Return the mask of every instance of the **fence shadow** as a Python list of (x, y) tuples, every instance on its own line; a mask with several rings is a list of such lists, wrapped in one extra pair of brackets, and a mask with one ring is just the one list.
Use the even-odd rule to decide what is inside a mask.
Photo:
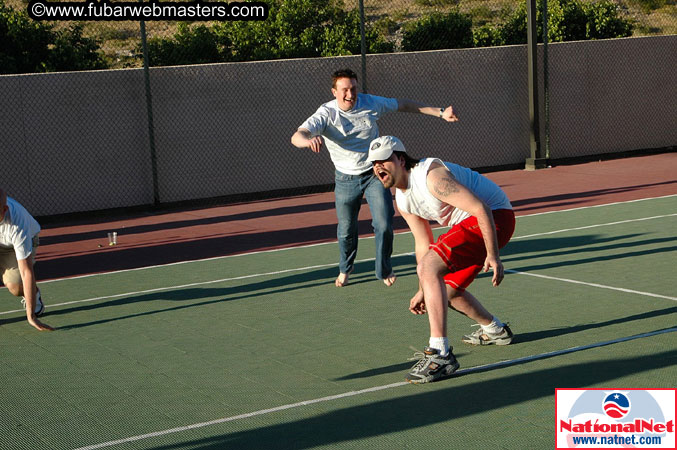
[[(49, 317), (65, 315), (107, 307), (117, 307), (131, 304), (158, 301), (165, 302), (169, 301), (176, 302), (175, 306), (150, 309), (135, 313), (104, 318), (97, 320), (60, 327), (59, 330), (68, 330), (134, 318), (227, 302), (280, 294), (286, 294), (295, 290), (331, 286), (337, 273), (337, 267), (321, 268), (266, 280), (252, 282), (232, 287), (193, 287), (173, 289), (100, 301), (93, 303), (79, 304), (54, 310), (48, 308), (44, 318), (49, 324)], [(356, 275), (351, 278), (351, 284), (341, 289), (350, 289), (364, 283), (377, 281), (373, 274), (373, 262), (363, 262), (355, 264)], [(415, 267), (411, 266), (404, 258), (393, 258), (393, 267), (400, 276), (415, 274)], [(4, 320), (0, 320), (0, 324), (25, 321), (25, 317), (22, 315)]]
[[(198, 239), (174, 241), (161, 241), (149, 246), (131, 246), (126, 248), (121, 245), (114, 250), (105, 248), (100, 251), (93, 250), (86, 253), (58, 257), (50, 259), (40, 259), (40, 249), (37, 254), (36, 274), (39, 280), (61, 278), (86, 274), (107, 272), (231, 255), (256, 251), (285, 248), (309, 244), (336, 241), (336, 224), (322, 225), (296, 228), (291, 230), (273, 230), (263, 233), (234, 233), (229, 235), (214, 237), (203, 237)], [(364, 236), (372, 233), (371, 220), (360, 220), (359, 225), (360, 236)]]
[(578, 192), (566, 193), (521, 199), (515, 200), (511, 202), (516, 211), (525, 212), (543, 208), (545, 203), (550, 208), (556, 207), (561, 209), (578, 206), (585, 203), (588, 198), (595, 198), (606, 195), (616, 195), (654, 187), (665, 186), (669, 186), (677, 183), (677, 181), (665, 181), (663, 182), (651, 183), (629, 186), (591, 190)]
[[(325, 446), (406, 431), (485, 413), (494, 410), (517, 408), (533, 400), (553, 397), (555, 389), (563, 387), (577, 388), (608, 383), (614, 380), (672, 366), (677, 362), (677, 349), (638, 357), (609, 359), (602, 361), (569, 364), (546, 369), (537, 370), (460, 385), (455, 385), (456, 378), (438, 382), (433, 390), (413, 386), (409, 392), (416, 392), (409, 395), (338, 409), (313, 417), (264, 426), (255, 426), (246, 430), (229, 432), (205, 438), (152, 447), (156, 450), (169, 450), (186, 448), (209, 449), (235, 448), (245, 450), (270, 448), (281, 449), (304, 449)], [(458, 439), (463, 438), (449, 429), (449, 448), (463, 448), (467, 445)], [(449, 386), (440, 390), (440, 384)], [(238, 429), (248, 425), (240, 423)]]
[[(128, 226), (124, 226), (124, 234), (128, 236), (149, 233), (166, 230), (177, 230), (199, 226), (218, 224), (223, 224), (226, 228), (228, 223), (256, 219), (273, 218), (301, 213), (315, 212), (320, 213), (326, 211), (333, 212), (335, 206), (333, 202), (321, 202), (317, 203), (306, 203), (293, 206), (284, 206), (267, 209), (218, 215), (185, 220), (161, 221), (163, 215), (180, 214), (168, 212), (155, 214), (147, 214), (140, 217), (128, 218), (124, 216), (114, 217), (108, 217), (104, 220), (83, 222), (94, 224), (102, 224), (127, 220), (130, 221), (142, 218), (147, 222), (157, 216), (157, 221), (152, 223)], [(58, 235), (46, 236), (40, 238), (42, 245), (49, 245), (74, 242), (101, 238), (107, 228), (92, 231), (80, 232), (69, 232), (67, 228), (59, 226), (60, 233)], [(55, 228), (47, 225), (44, 229)], [(78, 226), (83, 223), (77, 222)], [(109, 230), (114, 231), (115, 227)], [(217, 210), (222, 210), (220, 206)]]

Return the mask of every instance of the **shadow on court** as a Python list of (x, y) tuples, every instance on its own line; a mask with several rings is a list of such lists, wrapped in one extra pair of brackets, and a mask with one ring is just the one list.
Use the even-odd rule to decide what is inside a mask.
[[(524, 239), (509, 242), (503, 250), (501, 255), (506, 268), (522, 272), (531, 272), (545, 269), (571, 266), (630, 258), (647, 255), (673, 252), (677, 250), (677, 245), (664, 245), (677, 243), (674, 237), (648, 239), (626, 242), (617, 242), (621, 240), (635, 238), (639, 234), (630, 234), (612, 238), (601, 238), (596, 235), (590, 235), (571, 237)], [(573, 260), (553, 262), (520, 267), (514, 267), (514, 262), (546, 257), (565, 257), (579, 254), (589, 254), (587, 258), (579, 257)], [(534, 253), (530, 255), (514, 256), (524, 253)], [(662, 245), (656, 248), (646, 248), (646, 247)], [(634, 251), (627, 251), (634, 248), (642, 249)], [(614, 253), (619, 250), (625, 250), (621, 253)], [(599, 245), (613, 243), (608, 245)]]
[[(637, 233), (618, 236), (608, 237), (593, 234), (570, 237), (558, 237), (554, 236), (523, 239), (515, 239), (509, 242), (501, 251), (502, 258), (512, 261), (533, 258), (533, 255), (517, 257), (511, 257), (516, 254), (537, 252), (543, 254), (547, 251), (547, 256), (563, 256), (568, 254), (602, 250), (609, 250), (626, 246), (642, 245), (634, 242), (621, 243), (620, 241), (639, 237), (642, 234)], [(601, 244), (610, 244), (602, 247)], [(590, 246), (598, 246), (591, 249)]]
[[(107, 247), (95, 248), (96, 241), (90, 241), (91, 248), (74, 248), (71, 253), (48, 259), (41, 259), (39, 250), (36, 274), (39, 280), (61, 278), (85, 274), (108, 272), (232, 255), (256, 251), (285, 248), (323, 242), (331, 242), (336, 240), (336, 223), (288, 229), (272, 229), (266, 232), (244, 233), (240, 229), (229, 233), (217, 232), (218, 236), (185, 236), (177, 235), (171, 238), (153, 240), (153, 245), (138, 246), (132, 242), (126, 245), (123, 234), (118, 236), (119, 246), (112, 249)], [(358, 224), (360, 237), (374, 232), (370, 220), (360, 220)], [(403, 229), (404, 220), (399, 216), (394, 219), (393, 230)], [(103, 240), (106, 235), (103, 231), (97, 234)], [(45, 242), (49, 237), (41, 238), (41, 243), (46, 247)]]
[(516, 334), (515, 339), (513, 344), (518, 344), (556, 337), (588, 330), (595, 329), (631, 322), (637, 320), (644, 320), (672, 314), (677, 314), (677, 307), (667, 308), (633, 315), (602, 322), (598, 322), (548, 330), (524, 333)]
[[(512, 263), (516, 261), (526, 260), (542, 256), (553, 257), (566, 256), (586, 253), (611, 252), (623, 249), (630, 249), (638, 247), (662, 245), (668, 243), (673, 243), (677, 241), (674, 237), (649, 239), (624, 243), (618, 242), (607, 245), (598, 245), (612, 241), (618, 241), (636, 236), (635, 234), (611, 239), (597, 239), (593, 236), (586, 236), (581, 239), (575, 238), (556, 238), (515, 241), (506, 246), (504, 262), (508, 261)], [(640, 252), (634, 252), (633, 255), (654, 253), (674, 250), (676, 247), (664, 247), (666, 248), (651, 249)], [(540, 255), (533, 255), (514, 257), (512, 255), (539, 251)], [(624, 255), (612, 255), (613, 258), (620, 258)], [(596, 260), (590, 259), (582, 261), (592, 262)]]
[[(486, 411), (511, 408), (516, 416), (520, 416), (520, 407), (529, 401), (554, 396), (555, 388), (582, 388), (593, 385), (602, 385), (621, 378), (677, 365), (677, 349), (640, 357), (611, 359), (600, 361), (573, 364), (512, 375), (468, 384), (455, 385), (455, 378), (439, 382), (436, 387), (443, 383), (449, 387), (431, 390), (423, 386), (411, 387), (407, 392), (419, 392), (403, 397), (343, 408), (310, 418), (297, 420), (173, 444), (151, 447), (157, 450), (164, 450), (188, 448), (211, 449), (235, 448), (240, 449), (306, 449), (396, 433), (475, 415), (479, 418)], [(467, 434), (448, 429), (449, 448), (463, 448)], [(543, 442), (554, 442), (554, 428), (544, 432)], [(240, 428), (247, 425), (248, 421), (244, 420), (234, 425), (225, 424), (219, 427)], [(426, 444), (423, 439), (420, 448), (425, 448)], [(484, 428), (490, 429), (490, 424), (485, 424)], [(555, 407), (553, 398), (551, 413)], [(164, 440), (172, 438), (165, 435)]]
[[(323, 202), (321, 203), (306, 203), (293, 206), (278, 207), (265, 210), (253, 211), (184, 220), (178, 220), (129, 226), (124, 226), (124, 235), (128, 236), (136, 234), (142, 234), (166, 230), (170, 230), (225, 223), (290, 215), (301, 213), (331, 211), (335, 208), (334, 202)], [(105, 235), (104, 231), (100, 230), (81, 232), (67, 232), (68, 228), (64, 228), (64, 232), (57, 235), (41, 237), (41, 245), (48, 245), (94, 239), (98, 239)], [(129, 220), (169, 214), (166, 212), (155, 214), (141, 214), (137, 216), (112, 218), (109, 215), (98, 220), (78, 221), (76, 225), (91, 224), (105, 224), (114, 221)], [(46, 229), (52, 228), (48, 225)]]
[[(417, 362), (412, 360), (404, 363), (400, 363), (378, 368), (371, 369), (353, 374), (351, 374), (333, 379), (333, 381), (342, 381), (355, 379), (368, 378), (380, 375), (403, 372), (407, 371)], [(460, 358), (469, 353), (467, 352), (462, 352), (454, 351), (454, 355), (459, 358)]]
[[(200, 239), (192, 241), (170, 242), (159, 243), (153, 246), (140, 248), (120, 248), (113, 251), (104, 251), (38, 261), (36, 272), (39, 280), (67, 277), (81, 274), (113, 271), (173, 263), (194, 259), (217, 257), (249, 251), (296, 245), (310, 241), (310, 236), (322, 236), (326, 239), (313, 242), (327, 242), (336, 231), (335, 225), (326, 225), (287, 230), (270, 231), (264, 234), (240, 234)], [(505, 256), (505, 263), (539, 257), (549, 251), (548, 256), (563, 256), (573, 253), (584, 252), (611, 251), (615, 249), (646, 245), (654, 245), (675, 240), (668, 239), (655, 239), (626, 243), (618, 243), (603, 247), (589, 248), (595, 245), (633, 237), (637, 235), (628, 235), (613, 239), (603, 238), (596, 235), (589, 235), (570, 238), (543, 238), (519, 240), (510, 242), (501, 253)], [(662, 249), (649, 250), (605, 257), (611, 259), (675, 250), (675, 246)], [(360, 224), (360, 234), (369, 233), (370, 221), (364, 219)], [(568, 265), (605, 260), (604, 257), (561, 263)], [(536, 252), (540, 254), (514, 258), (514, 254)], [(560, 263), (554, 263), (546, 266), (535, 266), (536, 269), (552, 267)], [(574, 247), (586, 247), (578, 249)]]
[[(48, 323), (48, 318), (77, 312), (90, 311), (102, 308), (113, 308), (131, 304), (156, 301), (175, 301), (180, 305), (150, 310), (145, 306), (145, 311), (126, 315), (103, 318), (94, 321), (60, 327), (59, 330), (66, 330), (98, 325), (111, 322), (198, 307), (219, 303), (280, 294), (287, 294), (295, 290), (331, 286), (337, 274), (337, 267), (329, 267), (257, 282), (253, 282), (233, 287), (190, 287), (174, 289), (101, 301), (94, 303), (80, 304), (56, 310), (48, 310), (44, 318)], [(376, 281), (373, 273), (374, 267), (373, 262), (355, 263), (356, 276), (350, 278), (350, 284), (342, 289), (350, 289), (355, 286)], [(399, 276), (415, 274), (415, 269), (402, 258), (393, 258), (393, 266)], [(24, 321), (24, 316), (0, 320), (0, 324)]]
[[(528, 266), (518, 267), (517, 268), (510, 266), (509, 269), (521, 272), (533, 272), (545, 269), (566, 267), (592, 263), (597, 263), (607, 261), (612, 261), (621, 259), (632, 258), (648, 255), (652, 255), (664, 253), (668, 253), (677, 251), (677, 246), (668, 246), (670, 247), (665, 247), (629, 252), (625, 252), (620, 254), (602, 255), (587, 258), (583, 258), (567, 261), (559, 261), (551, 263), (541, 264), (536, 264)], [(675, 242), (675, 239), (669, 239), (665, 241)]]
[(516, 211), (523, 212), (540, 209), (546, 203), (548, 207), (559, 208), (570, 208), (584, 204), (586, 199), (609, 195), (616, 195), (645, 189), (660, 186), (668, 186), (677, 183), (677, 181), (663, 181), (665, 182), (650, 183), (638, 185), (591, 190), (581, 192), (567, 193), (538, 197), (514, 200), (510, 201)]
[[(672, 307), (654, 311), (650, 311), (621, 318), (600, 322), (572, 326), (549, 330), (515, 334), (515, 338), (511, 346), (523, 344), (543, 339), (547, 339), (584, 331), (591, 329), (596, 329), (630, 322), (638, 320), (650, 319), (677, 313), (677, 307)], [(378, 368), (375, 368), (337, 378), (333, 381), (338, 381), (354, 379), (367, 378), (380, 375), (408, 370), (414, 363), (407, 362)], [(456, 350), (453, 354), (460, 359), (465, 353), (460, 353)]]

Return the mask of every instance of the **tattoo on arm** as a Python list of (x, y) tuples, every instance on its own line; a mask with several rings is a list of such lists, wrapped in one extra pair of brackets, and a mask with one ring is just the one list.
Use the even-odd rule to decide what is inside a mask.
[(434, 189), (436, 193), (442, 196), (446, 196), (455, 193), (459, 192), (457, 181), (455, 179), (452, 174), (448, 174), (440, 179), (436, 181), (434, 185)]

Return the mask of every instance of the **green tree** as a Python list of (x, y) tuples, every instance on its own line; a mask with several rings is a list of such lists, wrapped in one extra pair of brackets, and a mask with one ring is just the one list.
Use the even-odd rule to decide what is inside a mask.
[(421, 19), (411, 22), (405, 26), (402, 42), (402, 49), (405, 51), (414, 51), (473, 47), (472, 20), (469, 15), (457, 11), (453, 11), (446, 14), (436, 12), (425, 15)]
[(83, 36), (83, 26), (80, 24), (74, 24), (68, 28), (54, 33), (55, 38), (53, 47), (50, 51), (45, 66), (47, 71), (66, 71), (105, 69), (107, 66), (101, 54), (99, 45), (97, 40)]
[(182, 22), (178, 26), (177, 34), (170, 38), (152, 38), (148, 40), (149, 64), (154, 66), (165, 65), (193, 64), (208, 63), (218, 61), (222, 59), (222, 54), (219, 50), (220, 45), (214, 32), (204, 25), (199, 25), (191, 28), (187, 23)]
[[(360, 53), (360, 27), (359, 14), (356, 9), (345, 11), (343, 2), (339, 0), (266, 0), (270, 5), (267, 21), (229, 22), (216, 25), (215, 29), (218, 35), (228, 37), (232, 43), (233, 58), (238, 61), (286, 58), (297, 58), (354, 54)], [(368, 45), (367, 51), (371, 53), (392, 51), (393, 46), (387, 42), (377, 28), (368, 25), (365, 32)]]
[[(247, 61), (357, 54), (360, 50), (360, 22), (357, 10), (345, 11), (343, 3), (339, 0), (265, 0), (269, 5), (269, 15), (265, 21), (237, 21), (216, 23), (210, 27), (184, 25), (174, 37), (149, 40), (150, 61), (152, 65), (167, 65), (230, 61)], [(385, 40), (379, 28), (367, 26), (366, 38), (369, 53), (393, 52), (393, 45)]]
[[(527, 43), (527, 12), (526, 1), (520, 3), (517, 9), (505, 19), (499, 30), (502, 42), (507, 45)], [(560, 42), (564, 40), (563, 26), (564, 18), (564, 12), (558, 0), (548, 0), (548, 42)], [(536, 20), (537, 24), (537, 42), (543, 42), (543, 16), (542, 1), (537, 2)]]
[(580, 0), (560, 0), (563, 14), (563, 20), (561, 25), (563, 28), (562, 32), (564, 41), (568, 41), (583, 40), (587, 39), (587, 30), (586, 32), (588, 18), (587, 16), (585, 4)]
[[(548, 0), (548, 41), (555, 42), (589, 39), (604, 39), (630, 36), (632, 32), (632, 23), (620, 17), (617, 5), (608, 0), (597, 3), (584, 3), (579, 0)], [(519, 5), (515, 11), (507, 17), (500, 27), (500, 34), (504, 44), (525, 44), (527, 40), (527, 22), (526, 1)], [(542, 42), (542, 2), (537, 2), (537, 30), (538, 42)]]
[(474, 47), (486, 47), (503, 45), (503, 42), (500, 31), (496, 26), (490, 24), (486, 24), (479, 27), (473, 28), (473, 41)]
[(17, 11), (5, 5), (4, 1), (0, 0), (0, 44), (0, 73), (6, 74), (44, 72), (49, 53), (49, 47), (54, 41), (54, 34), (50, 25), (32, 21), (25, 12)]
[(608, 0), (604, 0), (597, 3), (593, 3), (588, 6), (587, 11), (588, 22), (587, 23), (587, 39), (602, 39), (631, 36), (633, 27), (632, 23), (620, 17), (619, 16), (618, 5)]
[(0, 0), (0, 62), (0, 73), (7, 74), (100, 69), (106, 68), (97, 40), (83, 36), (83, 27), (79, 23), (62, 30), (55, 31), (52, 25), (32, 20), (25, 11), (18, 11), (5, 5), (4, 1)]
[[(358, 54), (361, 52), (360, 19), (358, 10), (354, 10), (347, 12), (341, 12), (336, 15), (340, 19), (335, 21), (334, 26), (325, 28), (322, 39), (320, 56), (336, 56)], [(394, 48), (393, 44), (386, 40), (376, 26), (367, 26), (365, 29), (365, 40), (368, 46), (367, 53), (388, 53), (393, 52)]]

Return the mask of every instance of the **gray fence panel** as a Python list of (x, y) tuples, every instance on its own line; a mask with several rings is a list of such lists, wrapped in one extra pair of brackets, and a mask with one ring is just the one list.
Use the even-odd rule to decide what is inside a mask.
[[(146, 107), (142, 70), (127, 70), (66, 73), (0, 77), (1, 86), (20, 84), (23, 133), (22, 141), (12, 143), (12, 148), (19, 148), (27, 161), (24, 176), (28, 181), (29, 191), (20, 193), (23, 185), (6, 182), (8, 192), (19, 199), (35, 216), (120, 207), (152, 203), (152, 185)], [(15, 124), (2, 127), (16, 136)]]
[(577, 157), (598, 154), (675, 146), (677, 139), (677, 36), (663, 36), (551, 44), (549, 48), (550, 80), (550, 110), (551, 158)]
[(33, 164), (29, 157), (28, 150), (26, 146), (26, 135), (35, 131), (27, 130), (25, 123), (25, 106), (24, 102), (22, 77), (0, 77), (0, 149), (1, 155), (0, 174), (1, 186), (11, 196), (23, 202), (32, 203), (34, 194), (31, 188), (32, 180)]
[(380, 121), (380, 134), (393, 134), (399, 137), (415, 156), (435, 156), (470, 167), (483, 167), (522, 163), (529, 154), (529, 138), (526, 51), (525, 46), (512, 46), (466, 50), (449, 50), (369, 56), (367, 62), (370, 90), (379, 95), (402, 97), (441, 107), (452, 105), (460, 119), (458, 123), (447, 123), (442, 120), (416, 114), (391, 114)]
[[(163, 203), (329, 184), (333, 182), (333, 166), (325, 149), (320, 155), (293, 147), (289, 139), (299, 125), (323, 103), (331, 99), (331, 72), (348, 66), (361, 75), (360, 56), (156, 68), (150, 69), (160, 198)], [(4, 164), (0, 166), (1, 185), (36, 215), (43, 215), (152, 204), (153, 194), (144, 79), (142, 69), (11, 76), (0, 76), (0, 151)], [(439, 106), (453, 104), (462, 120), (453, 124), (416, 114), (392, 113), (379, 122), (381, 133), (398, 135), (415, 156), (435, 155), (473, 168), (523, 163), (529, 155), (529, 135), (525, 46), (504, 47), (375, 55), (367, 56), (368, 91), (377, 95), (409, 98)], [(673, 147), (677, 142), (677, 86), (674, 81), (674, 69), (677, 65), (677, 36), (550, 44), (550, 110), (551, 158), (563, 158), (639, 149)]]
[(326, 151), (318, 155), (293, 147), (290, 140), (297, 127), (323, 103), (331, 99), (331, 74), (338, 65), (358, 66), (359, 57), (336, 58), (221, 64), (151, 69), (151, 79), (161, 202), (168, 202), (327, 184), (333, 183), (333, 167)]

